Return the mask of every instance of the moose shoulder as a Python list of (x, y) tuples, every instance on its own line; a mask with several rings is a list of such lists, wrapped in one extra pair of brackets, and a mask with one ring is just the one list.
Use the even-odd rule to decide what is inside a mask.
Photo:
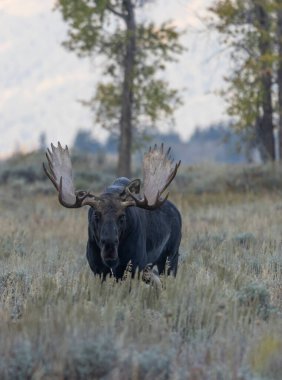
[(168, 195), (163, 199), (162, 195), (174, 178), (180, 163), (174, 164), (170, 156), (170, 149), (166, 152), (156, 146), (144, 155), (143, 166), (143, 188), (141, 196), (141, 183), (139, 179), (131, 181), (123, 177), (117, 179), (98, 196), (86, 191), (75, 191), (73, 183), (71, 162), (67, 146), (64, 150), (59, 143), (57, 148), (51, 145), (52, 151), (48, 150), (46, 155), (48, 160), (49, 172), (43, 163), (45, 172), (59, 193), (59, 203), (68, 208), (78, 208), (86, 205), (90, 206), (88, 217), (88, 230), (87, 259), (93, 272), (105, 278), (109, 273), (121, 279), (127, 266), (131, 261), (133, 274), (137, 269), (142, 270), (149, 265), (153, 267), (156, 265), (160, 274), (164, 272), (166, 263), (168, 262), (168, 272), (176, 275), (178, 262), (179, 248), (181, 237), (181, 216), (174, 204), (167, 200)]

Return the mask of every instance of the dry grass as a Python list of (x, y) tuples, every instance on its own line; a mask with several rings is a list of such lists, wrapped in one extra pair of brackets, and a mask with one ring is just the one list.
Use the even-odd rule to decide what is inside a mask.
[(98, 278), (94, 278), (86, 261), (85, 252), (87, 225), (87, 210), (67, 210), (59, 206), (54, 193), (50, 196), (35, 192), (19, 192), (19, 188), (7, 186), (0, 187), (0, 318), (0, 379), (7, 379), (174, 379), (200, 380), (205, 379), (233, 380), (264, 379), (280, 380), (282, 376), (282, 252), (281, 236), (282, 228), (282, 195), (274, 192), (253, 193), (184, 194), (173, 194), (172, 198), (179, 207), (183, 216), (183, 238), (181, 248), (181, 261), (177, 278), (163, 278), (163, 288), (160, 292), (136, 280), (117, 283), (111, 280), (101, 284)]

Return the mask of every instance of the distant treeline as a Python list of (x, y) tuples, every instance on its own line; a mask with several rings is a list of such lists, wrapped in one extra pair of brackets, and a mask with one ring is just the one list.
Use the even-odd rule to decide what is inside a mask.
[[(181, 159), (184, 164), (189, 164), (205, 162), (226, 163), (240, 163), (256, 161), (259, 159), (257, 153), (250, 145), (246, 136), (237, 134), (227, 126), (223, 124), (217, 124), (205, 129), (197, 128), (191, 137), (188, 141), (183, 141), (178, 133), (172, 132), (165, 134), (158, 132), (142, 138), (135, 139), (135, 148), (136, 152), (143, 150), (150, 145), (163, 142), (167, 146), (171, 146), (174, 152), (177, 153), (177, 159)], [(76, 150), (93, 154), (108, 154), (113, 155), (117, 154), (118, 144), (118, 138), (110, 135), (104, 144), (95, 139), (90, 130), (80, 129), (76, 135), (73, 146)]]

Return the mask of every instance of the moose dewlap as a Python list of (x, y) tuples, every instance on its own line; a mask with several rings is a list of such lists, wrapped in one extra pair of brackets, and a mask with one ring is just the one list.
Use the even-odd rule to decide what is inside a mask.
[(86, 191), (76, 191), (73, 184), (72, 167), (68, 147), (63, 148), (59, 142), (57, 148), (51, 143), (51, 150), (47, 149), (48, 170), (43, 163), (44, 171), (58, 192), (59, 202), (66, 208), (78, 208), (84, 206), (89, 206), (88, 221), (88, 239), (86, 252), (88, 261), (93, 272), (105, 278), (109, 274), (114, 275), (117, 279), (122, 278), (127, 266), (131, 261), (133, 276), (137, 269), (141, 271), (145, 268), (157, 266), (159, 274), (163, 273), (167, 262), (168, 266), (167, 272), (176, 275), (181, 237), (181, 215), (175, 205), (167, 199), (168, 193), (164, 198), (162, 195), (176, 175), (180, 162), (174, 164), (170, 154), (170, 148), (165, 153), (162, 144), (160, 148), (156, 146), (143, 156), (143, 188), (141, 192), (141, 179), (136, 179), (132, 181), (124, 177), (118, 178), (98, 196)]

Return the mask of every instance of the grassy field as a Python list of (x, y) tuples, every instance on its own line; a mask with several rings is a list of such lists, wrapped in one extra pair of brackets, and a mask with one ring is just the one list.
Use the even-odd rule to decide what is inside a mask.
[[(118, 284), (110, 279), (102, 284), (92, 274), (85, 257), (85, 248), (87, 236), (87, 209), (67, 210), (59, 206), (55, 193), (48, 182), (40, 182), (38, 178), (30, 184), (18, 179), (8, 180), (0, 187), (0, 340), (0, 379), (99, 379), (110, 380), (177, 379), (200, 380), (204, 379), (233, 380), (265, 379), (282, 380), (282, 189), (253, 184), (251, 175), (246, 177), (245, 169), (231, 178), (227, 173), (233, 173), (230, 166), (228, 170), (186, 169), (180, 172), (181, 192), (172, 192), (171, 199), (178, 205), (183, 217), (183, 235), (178, 278), (162, 278), (162, 291), (140, 281), (128, 279)], [(268, 169), (258, 169), (254, 177), (261, 184), (266, 172), (268, 184), (277, 184), (277, 173), (269, 174)], [(207, 171), (211, 180), (207, 183)]]

